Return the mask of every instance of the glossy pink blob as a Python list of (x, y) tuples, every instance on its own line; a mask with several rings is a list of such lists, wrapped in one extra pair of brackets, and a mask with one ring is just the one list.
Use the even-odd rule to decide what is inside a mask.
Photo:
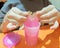
[(3, 41), (4, 45), (8, 47), (8, 48), (12, 48), (11, 47), (16, 45), (20, 40), (20, 35), (19, 35), (15, 33), (11, 32), (12, 33), (7, 33), (3, 39)]

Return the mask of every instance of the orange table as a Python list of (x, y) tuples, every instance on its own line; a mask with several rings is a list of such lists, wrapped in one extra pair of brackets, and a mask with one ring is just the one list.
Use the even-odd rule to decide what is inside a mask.
[[(18, 30), (18, 32), (17, 33), (21, 35), (21, 41), (15, 46), (12, 48), (59, 48), (59, 40), (60, 36), (59, 38), (60, 34), (60, 26), (58, 29), (54, 30), (50, 30), (49, 27), (50, 26), (45, 26), (41, 27), (41, 28), (40, 32), (39, 30), (38, 41), (37, 45), (33, 46), (27, 46), (29, 45), (25, 44), (25, 41), (24, 30)], [(3, 42), (2, 42), (4, 35), (3, 33), (0, 33), (0, 48), (6, 48), (8, 47), (4, 46)]]

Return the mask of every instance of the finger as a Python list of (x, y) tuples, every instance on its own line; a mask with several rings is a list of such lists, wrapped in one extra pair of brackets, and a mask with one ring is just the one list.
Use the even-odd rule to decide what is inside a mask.
[(55, 22), (56, 21), (56, 17), (51, 18), (46, 20), (41, 20), (42, 23), (46, 23)]
[(26, 17), (30, 15), (30, 13), (28, 12), (23, 12), (21, 13), (19, 14)]
[(11, 10), (12, 11), (17, 14), (20, 14), (22, 11), (16, 7), (12, 7)]
[(57, 16), (58, 12), (56, 9), (54, 9), (45, 14), (39, 17), (43, 20), (44, 19), (48, 19), (53, 17), (56, 16)]
[(25, 16), (29, 15), (29, 12), (23, 11), (22, 11), (16, 7), (14, 7), (10, 10), (17, 14)]
[(26, 19), (26, 17), (21, 15), (16, 14), (12, 11), (10, 11), (6, 14), (6, 18), (10, 18), (13, 19), (18, 20), (22, 18)]
[(56, 20), (54, 24), (54, 25), (49, 28), (52, 29), (57, 29), (59, 26), (59, 24)]
[(46, 7), (41, 10), (36, 12), (36, 15), (42, 15), (50, 11), (55, 8), (53, 5), (50, 5)]
[(12, 22), (18, 25), (19, 26), (21, 26), (26, 19), (24, 18), (20, 18), (19, 20), (15, 20), (12, 18), (8, 18), (9, 22)]
[(18, 22), (17, 21), (12, 19), (8, 19), (9, 21), (9, 22), (6, 27), (8, 27), (6, 28), (10, 31), (15, 29), (19, 27), (20, 26)]
[(8, 29), (11, 30), (16, 28), (18, 26), (14, 25), (12, 24), (14, 23), (8, 23), (7, 26)]
[(14, 24), (18, 25), (18, 22), (16, 20), (7, 18), (8, 21)]
[(48, 6), (42, 9), (41, 12), (43, 14), (44, 14), (50, 11), (56, 7), (52, 5), (48, 5)]
[(18, 29), (21, 30), (24, 28), (24, 25), (23, 25)]
[(6, 32), (11, 31), (19, 27), (19, 23), (15, 20), (6, 18), (5, 22), (3, 22), (1, 26), (2, 28), (2, 32)]

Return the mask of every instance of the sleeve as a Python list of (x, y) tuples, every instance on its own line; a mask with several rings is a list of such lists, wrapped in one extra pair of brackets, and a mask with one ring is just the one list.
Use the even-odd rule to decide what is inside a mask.
[(12, 7), (16, 7), (20, 9), (21, 10), (25, 10), (24, 6), (23, 5), (20, 0), (7, 0), (7, 2), (5, 2), (5, 3), (1, 9), (2, 12), (7, 13)]

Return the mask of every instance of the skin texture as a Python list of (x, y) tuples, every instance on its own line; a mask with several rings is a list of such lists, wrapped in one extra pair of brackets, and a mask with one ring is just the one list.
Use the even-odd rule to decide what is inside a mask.
[[(15, 7), (12, 8), (12, 9), (8, 11), (4, 18), (3, 23), (2, 21), (1, 28), (2, 32), (8, 32), (17, 28), (20, 26), (22, 26), (25, 21), (27, 18), (27, 16), (31, 15), (31, 13), (27, 11), (23, 12), (25, 11), (22, 11)], [(45, 7), (41, 10), (37, 11), (32, 14), (32, 16), (37, 16), (40, 22), (43, 23), (54, 24), (49, 28), (51, 29), (55, 29), (59, 27), (60, 21), (60, 12), (52, 5), (48, 5), (50, 6)]]
[(54, 27), (50, 27), (50, 28), (55, 29), (59, 26), (60, 22), (60, 12), (52, 5), (48, 5), (50, 6), (45, 7), (41, 10), (36, 12), (35, 15), (38, 16), (39, 19), (41, 23), (47, 23), (51, 24), (52, 23)]
[(4, 18), (3, 23), (2, 21), (1, 28), (2, 32), (8, 32), (17, 28), (22, 25), (24, 21), (25, 21), (28, 15), (28, 12), (24, 12), (15, 7), (12, 8), (12, 9), (8, 11)]

